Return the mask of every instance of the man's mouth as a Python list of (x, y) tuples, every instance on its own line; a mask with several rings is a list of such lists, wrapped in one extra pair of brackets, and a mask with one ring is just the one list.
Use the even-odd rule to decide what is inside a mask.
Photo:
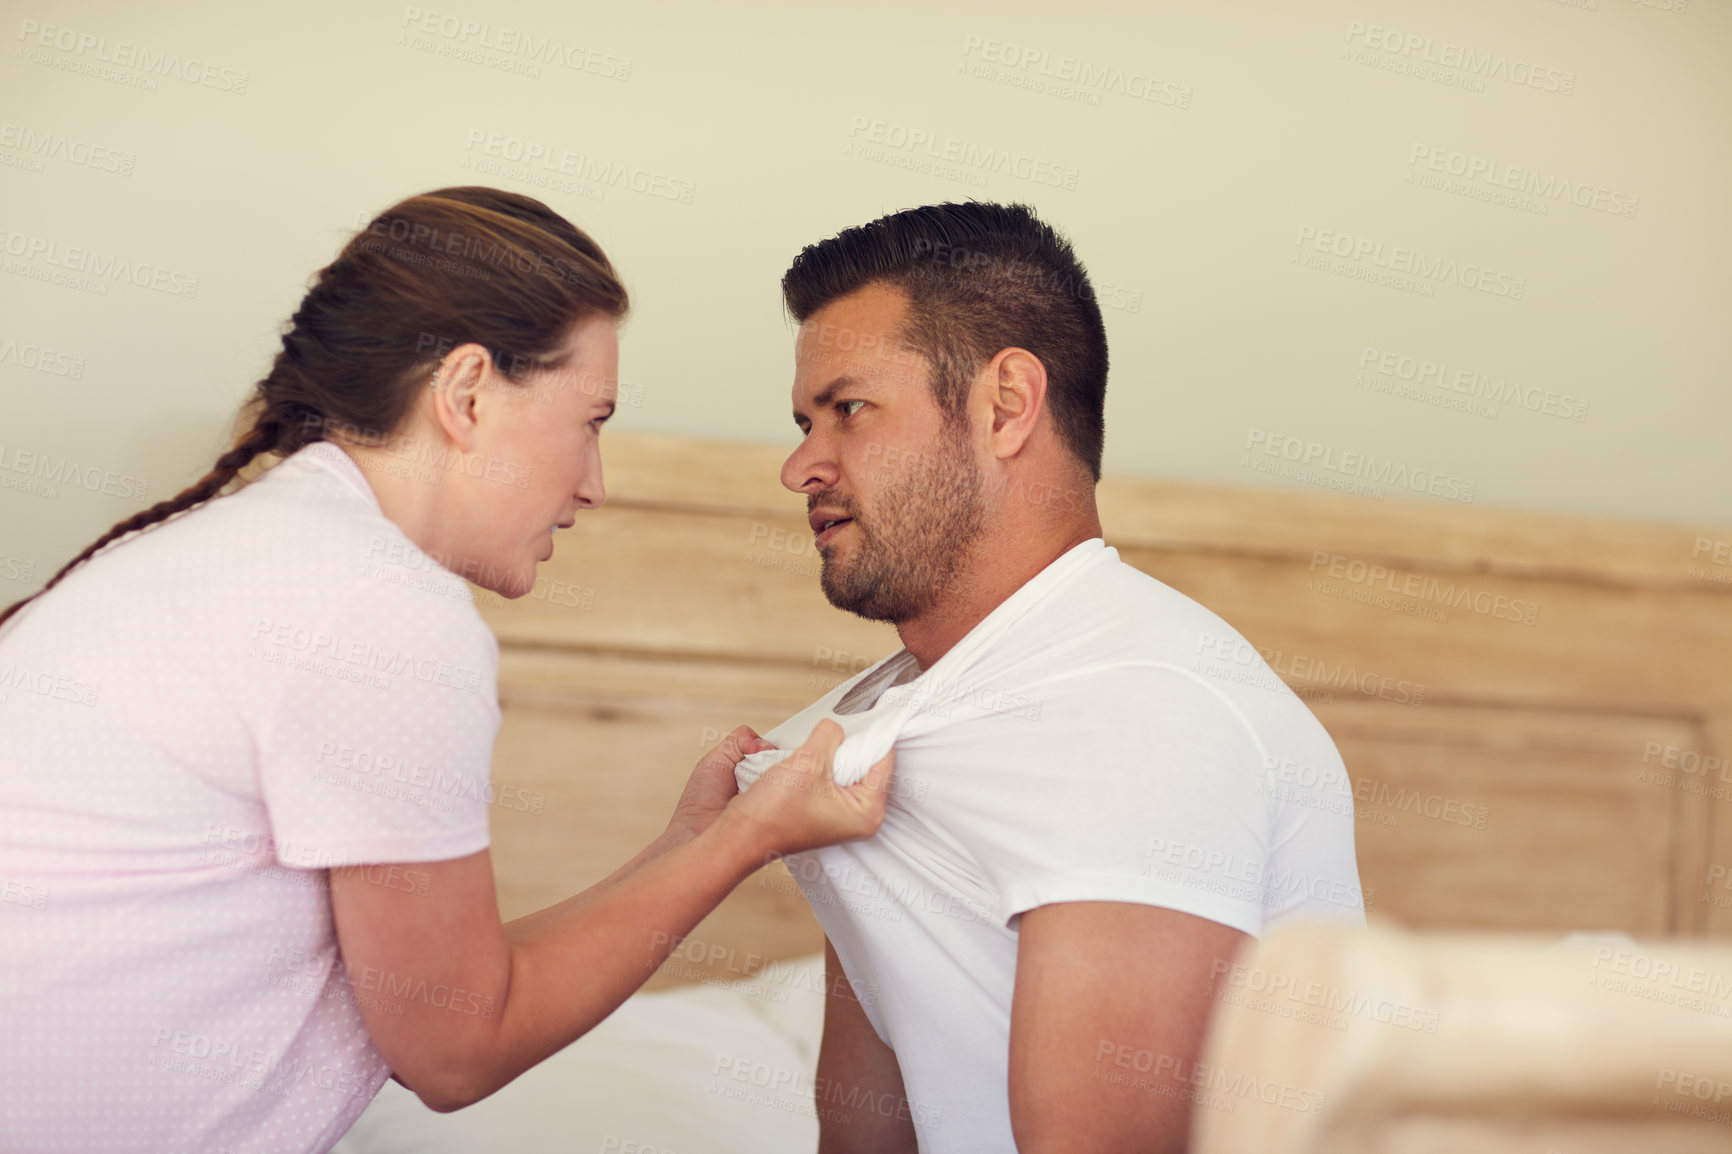
[(853, 518), (835, 518), (815, 521), (814, 526), (815, 530), (814, 543), (820, 545), (827, 543), (842, 527), (852, 523)]

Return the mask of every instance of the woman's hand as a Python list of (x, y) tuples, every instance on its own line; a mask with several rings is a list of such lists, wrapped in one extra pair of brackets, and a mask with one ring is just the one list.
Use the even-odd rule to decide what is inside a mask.
[(748, 726), (741, 725), (699, 760), (674, 811), (664, 838), (677, 842), (688, 840), (705, 830), (739, 792), (733, 770), (745, 755), (776, 748)]
[(728, 806), (721, 818), (741, 829), (760, 846), (766, 856), (789, 854), (875, 835), (883, 820), (894, 763), (893, 751), (876, 764), (859, 783), (846, 787), (838, 786), (832, 778), (832, 761), (844, 735), (840, 725), (827, 719), (820, 721), (803, 744), (783, 760), (768, 768), (745, 794)]
[[(378, 1051), (406, 1085), (435, 1110), (450, 1111), (478, 1100), (569, 1044), (613, 1012), (725, 896), (771, 857), (872, 835), (882, 823), (894, 757), (888, 756), (854, 787), (838, 788), (831, 776), (832, 758), (844, 735), (839, 725), (826, 719), (800, 748), (764, 773), (746, 794), (738, 794), (731, 773), (742, 755), (773, 747), (746, 726), (738, 728), (700, 760), (663, 839), (581, 894), (501, 927), (489, 850), (450, 861), (370, 865), (330, 870), (331, 901), (339, 945), (351, 974), (382, 973), (391, 993), (359, 1000), (361, 1017)], [(416, 890), (371, 882), (392, 872), (426, 879)], [(453, 993), (434, 1001), (425, 991), (449, 988)]]

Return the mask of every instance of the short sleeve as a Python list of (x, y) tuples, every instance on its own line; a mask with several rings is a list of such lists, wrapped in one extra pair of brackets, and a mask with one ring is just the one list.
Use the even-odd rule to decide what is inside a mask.
[(1000, 914), (1010, 922), (1027, 909), (1065, 901), (1120, 901), (1161, 906), (1204, 917), (1254, 935), (1261, 931), (1270, 824), (1268, 800), (1260, 789), (1263, 757), (1248, 725), (1230, 701), (1192, 673), (1168, 666), (1140, 664), (1065, 679), (1043, 700), (1037, 720), (993, 726), (1002, 743), (982, 808), (986, 834), (996, 843), (981, 857), (1001, 894)]
[(489, 767), (500, 718), (497, 696), (497, 641), (468, 600), (371, 579), (361, 582), (336, 614), (324, 622), (264, 622), (253, 642), (256, 658), (281, 665), (282, 685), (261, 733), (259, 773), (278, 858), (284, 865), (307, 868), (379, 862), (447, 860), (476, 852), (488, 846)]

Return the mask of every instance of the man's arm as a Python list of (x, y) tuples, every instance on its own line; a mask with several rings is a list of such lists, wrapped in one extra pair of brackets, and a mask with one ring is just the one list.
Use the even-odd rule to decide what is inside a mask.
[(847, 980), (833, 946), (825, 939), (826, 996), (824, 1023), (815, 1084), (815, 1103), (820, 1121), (819, 1154), (913, 1154), (917, 1149), (916, 1132), (906, 1110), (896, 1109), (887, 1118), (881, 1110), (860, 1110), (837, 1104), (844, 1102), (905, 1102), (904, 1085), (896, 1054), (879, 1038)]
[(1210, 1018), (1215, 983), (1248, 935), (1219, 923), (1163, 907), (1105, 901), (1059, 903), (1028, 910), (1021, 917), (1010, 1039), (1009, 1090), (1012, 1127), (1020, 1154), (1122, 1151), (1178, 1152), (1187, 1149), (1192, 1096), (1202, 1090), (1190, 1082)]

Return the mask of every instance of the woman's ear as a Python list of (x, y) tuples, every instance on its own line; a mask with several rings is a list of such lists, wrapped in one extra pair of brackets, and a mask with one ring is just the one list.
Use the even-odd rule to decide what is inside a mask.
[(466, 452), (474, 448), (483, 406), (483, 393), (491, 384), (490, 375), (494, 372), (491, 355), (484, 346), (471, 342), (456, 347), (445, 356), (430, 382), (431, 414), (434, 423), (451, 443)]

